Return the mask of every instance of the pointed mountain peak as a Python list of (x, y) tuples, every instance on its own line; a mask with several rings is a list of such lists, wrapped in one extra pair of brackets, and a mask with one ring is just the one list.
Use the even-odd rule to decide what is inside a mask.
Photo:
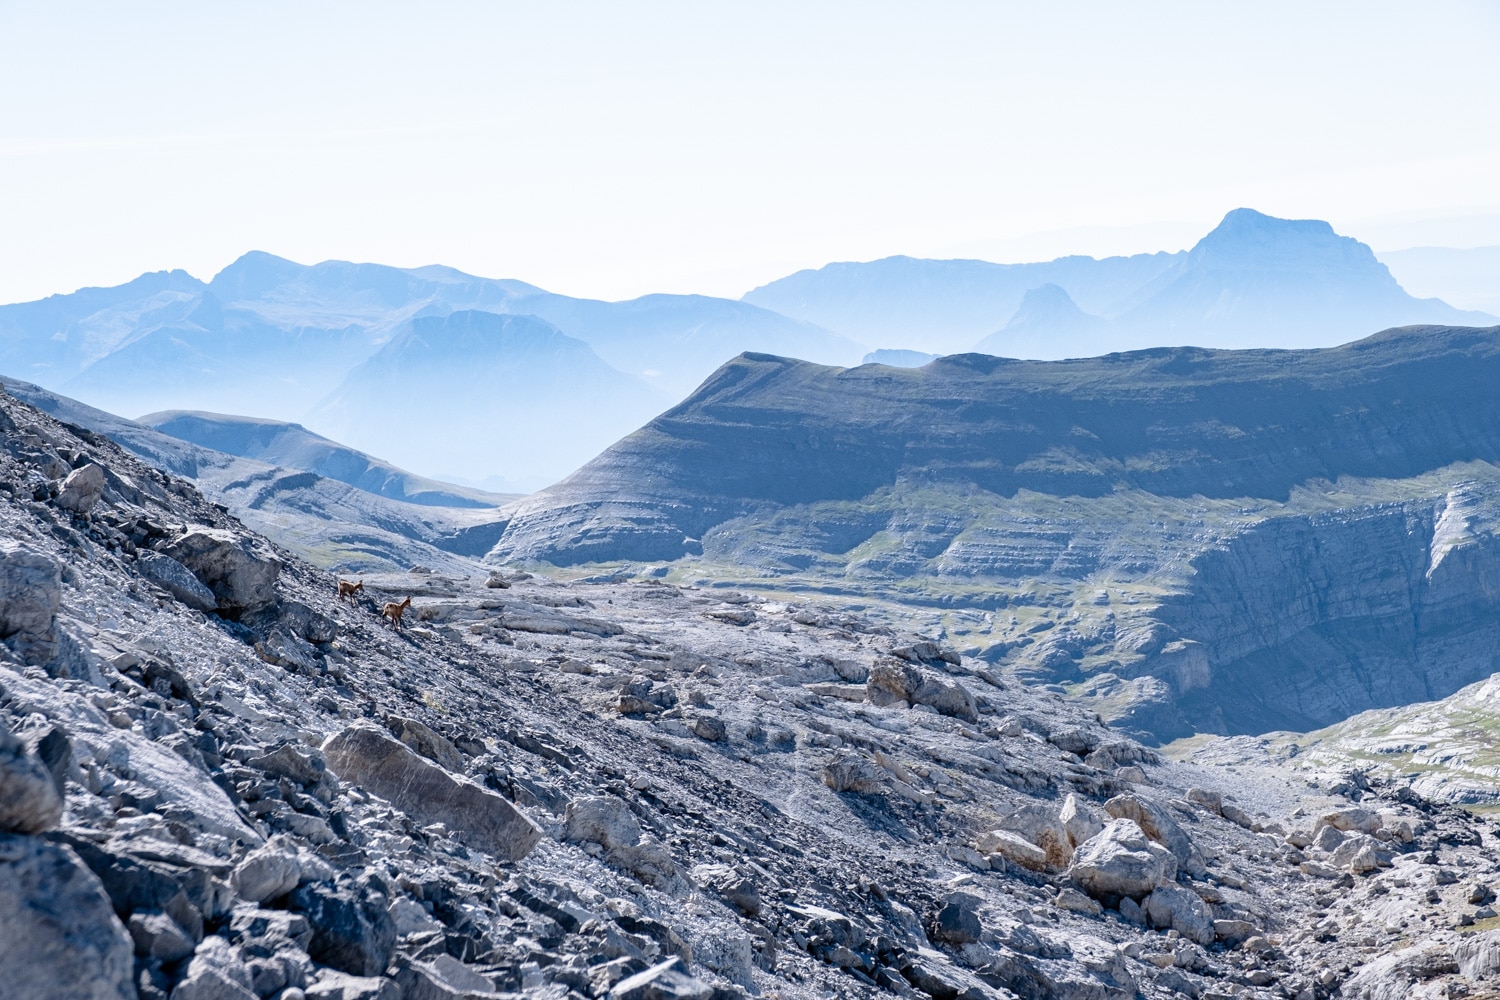
[(1073, 330), (1100, 322), (1099, 318), (1088, 314), (1079, 308), (1066, 290), (1051, 282), (1030, 289), (1024, 294), (1021, 304), (1006, 325), (1005, 330), (1028, 329), (1046, 327)]
[(306, 266), (266, 252), (250, 250), (211, 278), (210, 286), (223, 302), (258, 298), (270, 290), (290, 280), (306, 270)]
[(1363, 272), (1372, 277), (1388, 276), (1368, 246), (1355, 239), (1338, 235), (1327, 221), (1281, 219), (1247, 208), (1239, 208), (1228, 213), (1216, 228), (1201, 239), (1190, 252), (1186, 266), (1213, 269), (1316, 272), (1320, 271)]

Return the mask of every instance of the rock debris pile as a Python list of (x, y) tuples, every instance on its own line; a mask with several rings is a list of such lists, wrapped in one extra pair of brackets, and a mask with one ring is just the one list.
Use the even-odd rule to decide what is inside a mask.
[[(564, 584), (505, 569), (367, 576), (365, 592), (340, 603), (332, 579), (258, 538), (183, 482), (129, 458), (104, 439), (0, 397), (0, 990), (6, 997), (171, 1000), (448, 1000), (507, 997), (727, 1000), (736, 997), (1308, 998), (1478, 995), (1500, 973), (1491, 825), (1360, 773), (1288, 776), (1170, 761), (1005, 672), (834, 606), (627, 580)], [(381, 601), (414, 598), (401, 633), (377, 616)]]

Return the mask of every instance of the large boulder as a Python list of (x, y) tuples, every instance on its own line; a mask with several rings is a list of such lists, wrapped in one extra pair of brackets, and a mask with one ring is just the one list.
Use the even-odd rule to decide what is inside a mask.
[(646, 884), (674, 893), (686, 889), (686, 884), (670, 851), (658, 841), (645, 835), (627, 803), (617, 797), (608, 795), (586, 797), (569, 801), (565, 815), (564, 839), (571, 842), (596, 844), (603, 849), (606, 860), (632, 874)]
[(940, 713), (972, 722), (978, 719), (976, 702), (972, 694), (961, 685), (894, 657), (881, 657), (871, 668), (866, 680), (867, 699), (875, 706), (891, 706), (903, 703), (927, 705)]
[(31, 1000), (134, 1000), (137, 994), (133, 981), (133, 942), (116, 916), (100, 883), (69, 848), (30, 837), (0, 835), (0, 994)]
[(506, 799), (423, 758), (382, 729), (370, 723), (359, 723), (330, 738), (322, 748), (328, 769), (342, 779), (354, 783), (425, 822), (441, 822), (465, 845), (513, 863), (530, 853), (542, 831)]
[(1068, 842), (1073, 850), (1093, 837), (1103, 829), (1104, 823), (1095, 810), (1075, 794), (1068, 793), (1058, 813), (1058, 820), (1066, 834)]
[(928, 673), (913, 695), (914, 703), (931, 707), (941, 714), (961, 719), (972, 723), (978, 720), (977, 704), (972, 694), (963, 685)]
[(171, 1000), (259, 1000), (253, 990), (253, 980), (249, 969), (225, 939), (217, 936), (209, 936), (200, 943), (184, 975), (171, 994)]
[(164, 548), (163, 553), (183, 564), (214, 593), (219, 611), (238, 616), (269, 606), (276, 601), (275, 584), (282, 566), (281, 561), (260, 542), (223, 529), (194, 528)]
[(1211, 945), (1215, 938), (1215, 928), (1213, 918), (1207, 906), (1196, 893), (1177, 885), (1165, 885), (1157, 888), (1142, 902), (1141, 907), (1150, 925), (1161, 930), (1175, 929), (1185, 937), (1201, 945)]
[(1133, 820), (1145, 835), (1171, 852), (1182, 869), (1191, 873), (1200, 873), (1204, 870), (1202, 860), (1189, 836), (1161, 805), (1138, 795), (1128, 793), (1113, 797), (1105, 803), (1104, 809), (1112, 818)]
[(871, 704), (882, 707), (910, 703), (923, 681), (921, 671), (916, 667), (898, 659), (886, 657), (877, 660), (870, 670), (866, 680), (867, 698)]
[(981, 853), (998, 854), (1008, 861), (1034, 871), (1045, 871), (1048, 867), (1048, 853), (1017, 833), (1001, 829), (982, 833), (977, 837), (975, 846)]
[(27, 752), (23, 743), (9, 732), (4, 723), (0, 721), (0, 831), (27, 834), (39, 833), (55, 826), (63, 813), (63, 802), (54, 777), (42, 762)]
[(598, 844), (606, 850), (638, 844), (642, 837), (642, 828), (626, 802), (616, 796), (605, 795), (586, 797), (572, 800), (566, 805), (564, 839), (574, 843), (589, 842)]
[(397, 941), (396, 921), (389, 911), (389, 901), (385, 895), (368, 886), (335, 886), (324, 883), (311, 883), (296, 890), (290, 898), (292, 908), (306, 915), (313, 932), (306, 951), (318, 962), (354, 976), (377, 977), (383, 974), (393, 955)]
[(217, 596), (179, 561), (169, 556), (143, 549), (139, 554), (137, 564), (142, 576), (166, 590), (183, 604), (200, 611), (211, 611), (217, 608)]
[(1068, 832), (1062, 823), (1057, 809), (1050, 801), (1024, 805), (1016, 810), (1003, 821), (1004, 828), (1019, 835), (1042, 851), (1049, 865), (1059, 868), (1066, 867), (1074, 852), (1074, 846), (1069, 839)]
[(258, 903), (282, 896), (296, 888), (300, 880), (302, 869), (296, 851), (284, 843), (273, 842), (251, 852), (237, 865), (232, 874), (231, 881), (238, 894), (249, 901)]
[(1175, 880), (1178, 865), (1172, 853), (1150, 840), (1132, 819), (1114, 819), (1102, 831), (1078, 848), (1068, 872), (1071, 879), (1092, 896), (1104, 900), (1126, 897), (1139, 901), (1159, 887), (1170, 884)]
[(55, 502), (60, 508), (82, 514), (86, 514), (94, 507), (102, 496), (105, 485), (105, 477), (103, 469), (95, 463), (89, 463), (70, 473), (63, 482)]
[(1327, 827), (1347, 833), (1375, 834), (1383, 825), (1381, 814), (1373, 811), (1356, 807), (1349, 807), (1327, 813), (1320, 817), (1314, 828), (1315, 834), (1323, 828)]
[(0, 639), (26, 663), (41, 664), (53, 658), (57, 651), (55, 620), (61, 601), (61, 568), (53, 559), (9, 540), (0, 542)]

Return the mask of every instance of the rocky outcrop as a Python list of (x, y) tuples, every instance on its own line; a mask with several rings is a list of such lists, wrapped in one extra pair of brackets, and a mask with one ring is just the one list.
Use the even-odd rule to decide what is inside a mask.
[(55, 560), (10, 540), (0, 541), (0, 639), (27, 663), (41, 663), (52, 658), (57, 651), (54, 620), (61, 601), (61, 568)]
[(331, 738), (322, 748), (329, 768), (340, 777), (386, 799), (413, 816), (442, 823), (472, 847), (508, 861), (520, 860), (535, 846), (542, 832), (507, 800), (428, 761), (375, 725), (361, 724), (349, 728)]
[(1099, 899), (1116, 901), (1123, 896), (1138, 901), (1159, 888), (1171, 884), (1177, 873), (1177, 863), (1171, 852), (1149, 840), (1132, 819), (1116, 819), (1078, 849), (1068, 870), (1069, 877), (1089, 894)]
[(1500, 541), (1493, 532), (1494, 518), (1477, 484), (1412, 501), (1348, 509), (1313, 517), (1274, 517), (1199, 555), (1183, 592), (1168, 597), (1152, 615), (1175, 639), (1132, 669), (1158, 676), (1172, 685), (1186, 727), (1161, 733), (1168, 738), (1190, 731), (1245, 732), (1318, 729), (1366, 709), (1406, 704), (1449, 694), (1500, 669), (1500, 598), (1491, 583), (1500, 577)]
[(0, 721), (0, 832), (31, 834), (39, 833), (54, 827), (62, 816), (63, 802), (56, 778), (41, 761), (26, 751), (25, 745), (8, 731)]
[(866, 683), (867, 697), (873, 705), (882, 706), (904, 703), (912, 705), (927, 705), (940, 713), (971, 721), (977, 720), (977, 712), (972, 694), (960, 684), (945, 679), (928, 670), (924, 670), (901, 659), (892, 657), (879, 659), (870, 669)]
[(139, 552), (138, 561), (142, 575), (152, 582), (160, 586), (186, 605), (201, 611), (212, 611), (218, 607), (218, 597), (180, 562), (170, 556), (148, 550)]
[(6, 995), (31, 1000), (136, 1000), (132, 941), (112, 911), (109, 900), (98, 882), (70, 849), (33, 838), (0, 834), (0, 982)]
[(188, 568), (215, 596), (218, 610), (235, 617), (267, 607), (276, 600), (275, 584), (281, 569), (281, 561), (262, 543), (221, 529), (201, 528), (187, 532), (161, 551)]

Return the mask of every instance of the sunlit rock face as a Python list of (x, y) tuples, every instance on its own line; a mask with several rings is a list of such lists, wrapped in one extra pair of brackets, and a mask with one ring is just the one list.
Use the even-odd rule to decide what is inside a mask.
[(1064, 362), (1018, 362), (971, 354), (941, 358), (919, 368), (833, 368), (750, 354), (727, 364), (687, 400), (556, 486), (522, 502), (490, 558), (559, 564), (665, 562), (730, 568), (744, 579), (863, 590), (907, 602), (972, 610), (952, 626), (975, 653), (1086, 698), (1126, 728), (1160, 739), (1197, 731), (1247, 732), (1326, 725), (1362, 709), (1445, 695), (1494, 671), (1500, 443), (1500, 331), (1425, 327), (1395, 330), (1337, 348), (1312, 351), (1155, 350)]

